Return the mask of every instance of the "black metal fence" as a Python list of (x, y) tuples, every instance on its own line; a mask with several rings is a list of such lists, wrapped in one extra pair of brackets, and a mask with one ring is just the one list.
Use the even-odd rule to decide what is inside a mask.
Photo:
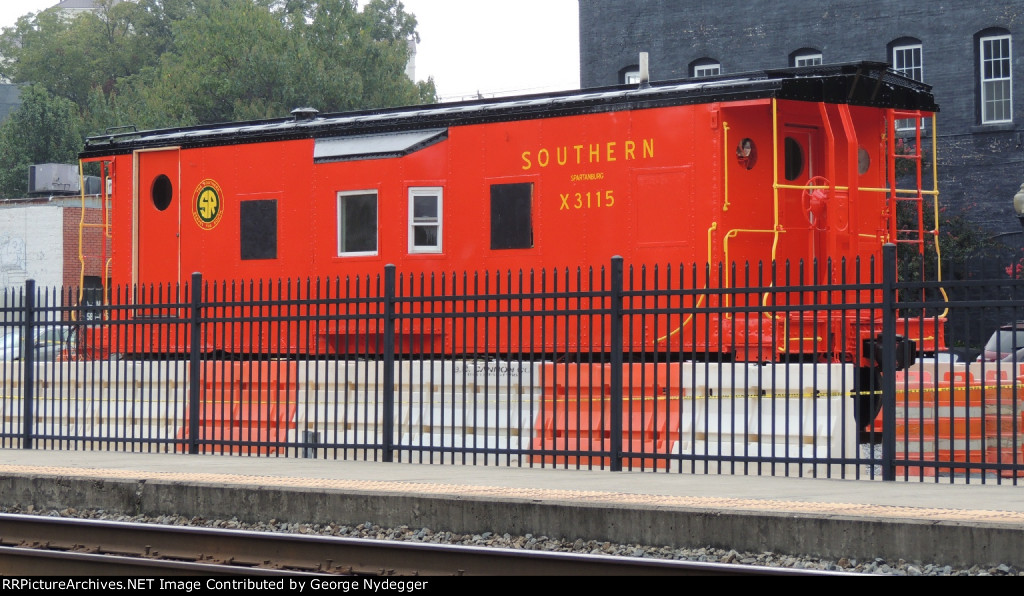
[[(885, 249), (883, 273), (877, 280), (869, 263), (702, 268), (697, 266), (629, 268), (618, 257), (601, 270), (400, 275), (392, 266), (371, 278), (234, 283), (204, 282), (197, 273), (186, 287), (114, 288), (103, 304), (80, 307), (78, 291), (37, 290), (32, 282), (0, 296), (0, 330), (4, 333), (0, 383), (0, 447), (29, 449), (87, 449), (595, 469), (972, 482), (1015, 482), (1024, 472), (1020, 429), (1024, 418), (1018, 396), (1024, 373), (1014, 353), (1005, 361), (972, 361), (994, 328), (983, 322), (1020, 320), (1024, 283), (1014, 279), (897, 283), (892, 246)], [(944, 343), (959, 350), (960, 363), (945, 354), (921, 356), (909, 346), (928, 349)]]

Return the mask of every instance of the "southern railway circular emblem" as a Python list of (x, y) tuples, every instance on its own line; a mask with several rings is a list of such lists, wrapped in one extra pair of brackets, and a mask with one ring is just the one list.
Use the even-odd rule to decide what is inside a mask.
[(193, 201), (193, 217), (198, 226), (205, 230), (211, 230), (218, 225), (223, 215), (223, 209), (222, 192), (220, 187), (213, 179), (206, 179), (199, 184), (195, 191)]

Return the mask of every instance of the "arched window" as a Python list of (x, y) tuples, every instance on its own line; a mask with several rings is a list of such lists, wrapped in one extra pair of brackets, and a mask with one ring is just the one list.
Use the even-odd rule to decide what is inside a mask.
[(890, 63), (894, 70), (914, 80), (923, 81), (923, 59), (922, 44), (920, 40), (912, 37), (903, 37), (888, 43)]
[(1012, 101), (1012, 49), (1010, 33), (1004, 29), (992, 28), (980, 32), (975, 36), (976, 42), (978, 82), (978, 111), (981, 124), (992, 124), (1012, 122), (1013, 118)]
[(619, 71), (619, 82), (625, 84), (636, 85), (640, 83), (640, 69), (638, 65), (631, 65), (624, 68)]
[(797, 67), (818, 65), (822, 64), (822, 55), (821, 51), (813, 48), (802, 48), (791, 53), (789, 57), (790, 66)]
[[(907, 77), (917, 81), (924, 81), (923, 70), (923, 47), (920, 40), (912, 37), (904, 37), (893, 41), (888, 44), (890, 63), (893, 69)], [(896, 130), (914, 130), (914, 121), (910, 119), (896, 120)], [(926, 122), (922, 119), (922, 127)]]
[(719, 62), (710, 58), (701, 58), (690, 63), (688, 69), (691, 76), (696, 78), (713, 76), (721, 74), (721, 66)]

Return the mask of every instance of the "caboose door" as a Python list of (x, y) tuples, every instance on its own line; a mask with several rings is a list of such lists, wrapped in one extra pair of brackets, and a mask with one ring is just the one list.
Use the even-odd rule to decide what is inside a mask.
[(133, 213), (134, 217), (132, 245), (133, 281), (142, 292), (159, 291), (159, 285), (177, 283), (180, 279), (180, 236), (181, 216), (183, 209), (180, 188), (180, 171), (179, 148), (172, 147), (137, 151), (134, 155)]
[(808, 263), (815, 259), (827, 258), (823, 241), (820, 232), (825, 223), (821, 213), (811, 208), (811, 187), (827, 182), (822, 178), (823, 158), (820, 153), (822, 145), (820, 128), (809, 125), (787, 124), (781, 130), (780, 145), (777, 149), (780, 156), (777, 176), (780, 183), (780, 194), (779, 222), (786, 233), (782, 244), (786, 248), (774, 257), (780, 262), (789, 261), (795, 264), (801, 260)]

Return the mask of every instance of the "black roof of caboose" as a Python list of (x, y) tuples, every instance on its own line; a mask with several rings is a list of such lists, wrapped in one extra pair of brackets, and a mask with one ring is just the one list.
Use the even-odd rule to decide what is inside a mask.
[(492, 99), (318, 115), (315, 110), (297, 110), (288, 118), (143, 131), (113, 132), (88, 138), (80, 157), (87, 158), (126, 153), (139, 149), (172, 145), (184, 148), (250, 143), (305, 138), (325, 138), (435, 129), (461, 125), (524, 120), (657, 107), (769, 98), (883, 107), (934, 112), (938, 110), (929, 85), (904, 77), (880, 62), (859, 62), (762, 71), (635, 85), (627, 85)]

